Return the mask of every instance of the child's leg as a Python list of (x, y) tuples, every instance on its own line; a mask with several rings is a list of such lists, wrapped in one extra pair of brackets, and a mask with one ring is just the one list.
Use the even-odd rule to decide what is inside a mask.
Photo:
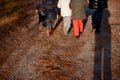
[(45, 23), (46, 21), (46, 29), (50, 29), (51, 23), (49, 19), (46, 19)]
[(53, 19), (50, 21), (51, 25), (50, 29), (53, 29), (54, 27), (54, 20)]
[(46, 35), (49, 36), (50, 34), (50, 28), (51, 24), (50, 20), (47, 19), (46, 22), (46, 30), (47, 28)]
[(73, 24), (74, 32), (74, 36), (79, 36), (79, 21), (77, 20), (73, 20)]
[(79, 20), (79, 31), (82, 32), (83, 32), (83, 21), (81, 20)]
[(50, 19), (46, 21), (47, 34), (48, 37), (51, 33), (52, 33), (54, 29), (53, 28), (54, 24), (54, 20), (52, 18), (50, 21)]
[(54, 23), (54, 19), (53, 19), (49, 22), (51, 22), (50, 31), (50, 35), (54, 30), (54, 25), (55, 27)]
[(67, 17), (63, 17), (64, 23), (64, 30), (66, 31), (63, 31), (67, 34), (71, 26), (71, 17), (69, 16), (65, 16)]

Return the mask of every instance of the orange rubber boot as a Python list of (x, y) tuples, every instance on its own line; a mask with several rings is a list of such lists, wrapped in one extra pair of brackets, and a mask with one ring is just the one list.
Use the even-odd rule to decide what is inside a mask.
[(79, 21), (77, 20), (73, 20), (73, 26), (74, 32), (74, 36), (79, 36)]

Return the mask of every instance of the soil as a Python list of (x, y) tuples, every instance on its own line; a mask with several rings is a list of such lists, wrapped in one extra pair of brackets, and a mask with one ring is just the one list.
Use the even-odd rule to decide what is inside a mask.
[(44, 26), (38, 24), (38, 17), (36, 12), (35, 14), (35, 5), (33, 0), (29, 1), (26, 0), (23, 5), (24, 11), (21, 12), (22, 16), (16, 16), (15, 14), (10, 17), (3, 20), (1, 20), (0, 26), (4, 26), (3, 31), (4, 32), (1, 31), (2, 35), (0, 37), (0, 80), (120, 80), (120, 62), (119, 64), (120, 58), (120, 38), (120, 32), (119, 34), (120, 28), (120, 4), (119, 6), (120, 0), (116, 0), (116, 2), (112, 0), (109, 0), (108, 3), (109, 6), (108, 9), (105, 9), (103, 14), (103, 18), (101, 30), (101, 33), (97, 34), (96, 35), (93, 29), (92, 31), (91, 22), (91, 16), (88, 17), (87, 23), (85, 27), (83, 32), (80, 36), (79, 39), (76, 39), (73, 34), (73, 29), (72, 27), (68, 35), (64, 35), (63, 30), (63, 22), (61, 18), (56, 19), (57, 27), (54, 31), (50, 37), (46, 36), (46, 30)]

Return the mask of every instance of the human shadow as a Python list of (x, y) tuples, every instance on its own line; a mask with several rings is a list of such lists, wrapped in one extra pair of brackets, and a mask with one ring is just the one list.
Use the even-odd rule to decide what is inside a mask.
[(108, 19), (110, 17), (110, 13), (107, 9), (103, 11), (103, 17), (101, 27), (101, 33), (99, 34), (95, 34), (95, 49), (94, 64), (94, 76), (93, 80), (112, 80), (111, 67), (111, 29)]
[(56, 23), (54, 27), (55, 30), (58, 26), (59, 26), (63, 19), (63, 17), (60, 17)]
[(56, 23), (53, 28), (55, 29), (53, 29), (51, 34), (53, 34), (57, 27), (59, 26), (63, 19), (63, 17), (59, 17), (61, 18), (58, 18)]

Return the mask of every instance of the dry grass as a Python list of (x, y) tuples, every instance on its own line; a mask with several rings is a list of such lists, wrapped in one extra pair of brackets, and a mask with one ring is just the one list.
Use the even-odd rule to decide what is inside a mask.
[[(9, 36), (11, 31), (12, 31), (12, 32), (16, 30), (17, 27), (23, 27), (23, 26), (25, 23), (24, 19), (25, 20), (27, 16), (26, 15), (26, 9), (25, 11), (26, 4), (28, 6), (25, 0), (24, 1), (22, 0), (11, 0), (13, 1), (9, 0), (5, 0), (3, 5), (2, 2), (0, 5), (0, 40), (2, 40)], [(0, 0), (0, 2), (3, 1), (1, 0)], [(31, 2), (30, 0), (29, 2)]]

